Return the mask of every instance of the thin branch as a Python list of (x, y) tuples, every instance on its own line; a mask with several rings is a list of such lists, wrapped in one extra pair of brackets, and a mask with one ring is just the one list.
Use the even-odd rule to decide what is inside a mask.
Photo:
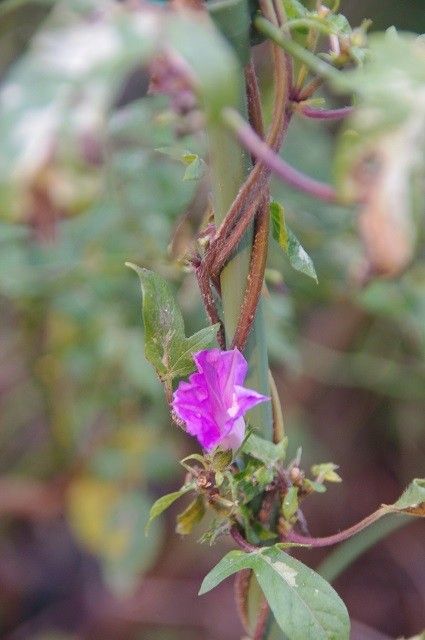
[(269, 38), (289, 54), (303, 63), (315, 74), (327, 80), (341, 82), (341, 73), (336, 69), (316, 56), (312, 53), (291, 39), (279, 28), (263, 17), (259, 16), (254, 20), (254, 24), (258, 31)]
[(323, 83), (323, 79), (320, 77), (314, 77), (305, 87), (300, 89), (298, 92), (292, 99), (296, 102), (302, 102), (307, 100), (311, 98), (316, 91), (321, 87)]
[(271, 394), (272, 403), (273, 419), (273, 440), (276, 444), (282, 441), (285, 436), (285, 431), (283, 414), (281, 405), (275, 381), (271, 372), (269, 368), (269, 383)]
[(337, 544), (349, 538), (358, 533), (375, 522), (389, 512), (385, 508), (381, 508), (376, 511), (358, 523), (336, 534), (325, 537), (311, 537), (305, 536), (292, 532), (285, 534), (285, 541), (288, 541), (308, 545), (314, 547), (322, 547)]
[(234, 588), (235, 600), (239, 616), (239, 617), (246, 632), (249, 633), (248, 601), (248, 595), (252, 573), (249, 569), (238, 571), (235, 577)]
[(259, 159), (266, 163), (270, 170), (274, 173), (282, 180), (296, 189), (324, 202), (336, 203), (341, 201), (333, 187), (329, 185), (315, 180), (307, 176), (290, 166), (263, 141), (256, 134), (245, 120), (233, 109), (228, 108), (223, 111), (223, 118), (236, 135), (242, 145)]
[(212, 324), (219, 323), (220, 327), (217, 333), (217, 338), (219, 345), (222, 349), (225, 349), (225, 341), (223, 324), (219, 316), (213, 296), (211, 288), (210, 278), (203, 268), (202, 263), (195, 268), (195, 273), (200, 291), (203, 303), (210, 322)]
[(343, 119), (352, 114), (354, 110), (354, 108), (350, 106), (334, 109), (319, 109), (307, 106), (299, 106), (301, 107), (295, 108), (295, 112), (302, 116), (312, 119), (327, 120), (336, 120)]
[(244, 299), (242, 305), (238, 323), (235, 332), (232, 343), (232, 348), (236, 347), (242, 351), (246, 344), (255, 316), (256, 311), (263, 286), (267, 258), (269, 237), (269, 199), (267, 190), (266, 198), (264, 197), (260, 204), (255, 222), (253, 247), (251, 255), (250, 266)]
[(243, 538), (236, 525), (233, 525), (230, 530), (230, 534), (233, 539), (236, 543), (239, 548), (249, 553), (254, 552), (252, 551), (257, 551), (259, 547), (253, 545)]
[(265, 598), (261, 606), (257, 617), (257, 621), (252, 640), (266, 640), (267, 636), (268, 626), (270, 614), (270, 608), (266, 599)]

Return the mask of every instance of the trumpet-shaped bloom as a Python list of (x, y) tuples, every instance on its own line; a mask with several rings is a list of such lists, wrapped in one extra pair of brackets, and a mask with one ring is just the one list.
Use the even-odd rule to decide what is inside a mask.
[(217, 348), (198, 352), (193, 357), (198, 371), (190, 376), (188, 382), (182, 381), (174, 393), (172, 406), (175, 413), (186, 425), (187, 432), (196, 437), (203, 448), (208, 451), (219, 445), (224, 449), (237, 449), (241, 444), (245, 435), (245, 427), (244, 414), (254, 406), (270, 398), (242, 386), (248, 371), (247, 361), (237, 349), (222, 351)]

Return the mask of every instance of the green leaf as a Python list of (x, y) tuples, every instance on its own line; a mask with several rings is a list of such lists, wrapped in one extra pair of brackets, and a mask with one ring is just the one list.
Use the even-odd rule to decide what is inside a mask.
[(403, 493), (401, 497), (392, 505), (382, 505), (389, 512), (396, 512), (425, 517), (425, 479), (419, 479), (417, 478), (412, 481)]
[(194, 501), (192, 501), (184, 511), (177, 516), (176, 533), (182, 535), (186, 535), (190, 534), (194, 526), (201, 521), (205, 513), (205, 504), (203, 496), (197, 496)]
[(160, 276), (151, 271), (137, 266), (126, 262), (126, 266), (130, 267), (139, 275), (143, 294), (142, 307), (142, 313), (145, 330), (145, 357), (155, 368), (162, 381), (171, 382), (174, 378), (186, 376), (194, 369), (192, 354), (200, 350), (213, 347), (215, 343), (215, 339), (218, 325), (207, 327), (188, 338), (185, 335), (183, 316), (166, 281)]
[(194, 460), (200, 463), (205, 469), (207, 466), (207, 462), (204, 456), (200, 454), (195, 453), (187, 456), (181, 460), (180, 459), (180, 464), (186, 468), (191, 468), (186, 463), (191, 460)]
[(275, 444), (258, 436), (253, 433), (251, 433), (244, 443), (242, 450), (245, 453), (268, 465), (274, 464), (285, 459), (288, 441), (286, 437), (282, 439), (280, 443)]
[(265, 550), (258, 554), (254, 567), (255, 574), (278, 624), (289, 640), (348, 640), (350, 628), (348, 613), (344, 604), (332, 587), (315, 572), (297, 560), (278, 549), (273, 547)]
[(200, 594), (204, 594), (216, 586), (226, 578), (243, 569), (252, 569), (278, 623), (288, 640), (348, 640), (350, 629), (348, 613), (344, 604), (332, 587), (314, 571), (275, 546), (266, 548), (247, 554), (241, 551), (233, 551), (226, 555), (206, 577), (201, 585)]
[(307, 490), (311, 490), (319, 493), (323, 493), (326, 492), (326, 486), (320, 482), (314, 481), (311, 480), (306, 478), (303, 482), (303, 487), (307, 489)]
[(285, 221), (284, 214), (284, 208), (280, 203), (276, 201), (272, 201), (270, 204), (270, 212), (272, 228), (272, 233), (273, 237), (282, 249), (287, 253), (288, 247), (288, 234)]
[(294, 269), (303, 273), (318, 282), (317, 276), (312, 259), (310, 257), (300, 243), (296, 236), (286, 225), (284, 214), (284, 209), (282, 205), (275, 201), (270, 202), (270, 210), (273, 238), (277, 241), (279, 245), (288, 256), (290, 264)]
[(205, 162), (197, 156), (188, 164), (182, 180), (186, 181), (199, 180), (203, 176), (205, 172)]
[(288, 488), (282, 503), (282, 512), (286, 520), (290, 521), (295, 514), (297, 513), (299, 505), (298, 502), (298, 492), (297, 487), (293, 486)]
[(317, 276), (313, 262), (311, 258), (304, 249), (295, 235), (289, 228), (288, 231), (288, 248), (287, 252), (291, 266), (296, 270), (301, 272), (318, 282)]
[(158, 499), (152, 506), (149, 514), (149, 518), (145, 527), (145, 533), (147, 533), (150, 526), (152, 522), (175, 502), (175, 501), (188, 492), (194, 489), (194, 484), (184, 485), (180, 490), (165, 495)]
[(248, 569), (252, 568), (252, 555), (239, 550), (232, 550), (222, 558), (218, 564), (207, 574), (202, 583), (198, 595), (202, 595), (210, 591), (220, 584), (224, 580), (230, 576), (244, 569)]
[(284, 0), (284, 4), (285, 10), (288, 20), (303, 18), (307, 16), (309, 12), (305, 6), (298, 0)]
[(334, 482), (338, 482), (338, 483), (342, 481), (341, 477), (335, 471), (339, 468), (337, 464), (332, 463), (324, 463), (313, 465), (311, 469), (312, 474), (318, 478), (320, 478), (319, 482), (321, 481)]
[(204, 174), (206, 169), (206, 165), (203, 159), (193, 152), (174, 147), (159, 147), (154, 150), (182, 163), (186, 168), (183, 178), (184, 181), (199, 180)]
[(233, 456), (232, 450), (223, 450), (218, 449), (214, 454), (211, 461), (212, 467), (215, 471), (223, 472), (229, 467), (232, 462)]

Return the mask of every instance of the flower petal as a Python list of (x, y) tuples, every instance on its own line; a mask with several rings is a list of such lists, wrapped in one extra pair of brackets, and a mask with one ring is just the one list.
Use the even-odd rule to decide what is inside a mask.
[[(237, 407), (233, 417), (238, 418), (244, 414), (255, 406), (263, 402), (270, 400), (270, 397), (266, 396), (255, 391), (238, 385), (236, 385), (234, 389), (236, 400), (235, 404)], [(232, 409), (234, 406), (232, 404)]]
[(221, 440), (220, 445), (223, 449), (231, 449), (235, 450), (239, 448), (244, 440), (245, 434), (245, 420), (241, 417), (233, 422), (230, 432)]
[(220, 444), (223, 448), (238, 448), (243, 440), (245, 432), (245, 422), (242, 416), (254, 406), (269, 399), (253, 390), (247, 389), (242, 386), (247, 374), (248, 366), (244, 356), (236, 349), (225, 351), (212, 349), (198, 352), (193, 356), (198, 372), (191, 375), (188, 382), (181, 381), (173, 396), (173, 408), (176, 414), (186, 425), (187, 432), (197, 437), (202, 447), (208, 450)]

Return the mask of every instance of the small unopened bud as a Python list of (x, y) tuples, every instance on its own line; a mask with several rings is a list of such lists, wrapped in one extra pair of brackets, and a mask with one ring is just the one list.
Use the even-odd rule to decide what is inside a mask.
[(290, 474), (289, 472), (291, 482), (296, 486), (301, 487), (303, 483), (305, 476), (305, 474), (299, 467), (295, 466), (290, 470)]

